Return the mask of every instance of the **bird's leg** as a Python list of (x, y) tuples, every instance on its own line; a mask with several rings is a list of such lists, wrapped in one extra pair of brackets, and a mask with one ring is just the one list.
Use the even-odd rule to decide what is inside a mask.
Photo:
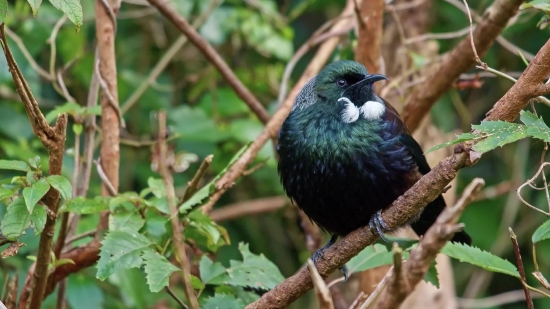
[[(331, 235), (331, 237), (329, 241), (321, 248), (316, 251), (312, 256), (312, 260), (315, 266), (316, 267), (317, 267), (316, 263), (318, 259), (322, 256), (323, 252), (335, 243), (339, 236), (335, 235)], [(344, 281), (345, 283), (348, 279), (348, 270), (346, 266), (346, 265), (343, 266), (339, 268), (340, 272), (344, 275)]]
[(384, 242), (389, 242), (389, 240), (388, 239), (384, 237), (384, 231), (389, 231), (389, 229), (383, 219), (381, 214), (381, 210), (380, 210), (372, 216), (369, 222), (369, 226), (372, 233), (376, 232), (379, 236)]

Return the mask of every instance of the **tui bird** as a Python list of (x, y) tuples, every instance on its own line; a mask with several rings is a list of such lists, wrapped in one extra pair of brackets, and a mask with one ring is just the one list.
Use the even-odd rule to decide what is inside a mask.
[[(316, 76), (307, 82), (296, 98), (291, 111), (279, 131), (277, 150), (279, 157), (278, 170), (283, 187), (289, 197), (314, 222), (332, 235), (330, 241), (313, 255), (314, 262), (321, 256), (323, 251), (334, 243), (339, 237), (368, 224), (372, 232), (376, 231), (382, 240), (387, 241), (382, 232), (389, 231), (380, 213), (424, 175), (429, 172), (430, 168), (419, 145), (413, 138), (395, 109), (373, 92), (373, 83), (388, 79), (382, 74), (369, 74), (363, 65), (355, 61), (343, 60), (329, 64)], [(409, 221), (412, 228), (418, 235), (423, 235), (446, 206), (441, 194), (417, 216)], [(452, 241), (470, 244), (472, 239), (462, 231), (455, 234)]]

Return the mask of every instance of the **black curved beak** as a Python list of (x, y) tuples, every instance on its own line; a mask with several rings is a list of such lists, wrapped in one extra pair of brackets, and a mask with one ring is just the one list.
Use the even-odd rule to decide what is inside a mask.
[(369, 74), (365, 76), (365, 78), (360, 82), (364, 82), (373, 83), (382, 80), (388, 80), (388, 79), (385, 75), (379, 74)]

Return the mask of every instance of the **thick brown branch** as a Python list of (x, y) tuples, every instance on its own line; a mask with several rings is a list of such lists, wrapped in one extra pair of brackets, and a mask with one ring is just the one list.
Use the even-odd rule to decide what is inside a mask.
[(355, 60), (363, 64), (370, 73), (380, 73), (381, 46), (382, 38), (385, 4), (385, 0), (363, 0), (361, 5), (360, 16), (356, 16), (361, 20), (358, 23), (358, 38), (357, 47), (355, 53)]
[(249, 107), (258, 117), (265, 124), (271, 118), (263, 106), (258, 100), (240, 80), (213, 47), (188, 23), (186, 19), (179, 15), (175, 9), (171, 6), (169, 2), (162, 0), (148, 0), (149, 3), (154, 6), (180, 30), (184, 34), (188, 37), (189, 41), (195, 45), (212, 63), (219, 71), (225, 79), (228, 84), (234, 89), (236, 93)]
[[(435, 103), (447, 90), (451, 88), (453, 83), (462, 73), (475, 64), (475, 59), (470, 42), (470, 36), (461, 41), (459, 45), (451, 52), (444, 57), (440, 64), (430, 76), (428, 76), (424, 83), (415, 89), (409, 100), (405, 108), (402, 116), (408, 127), (412, 132), (416, 129), (425, 115)], [(510, 18), (514, 16), (523, 0), (496, 0), (485, 12), (481, 21), (477, 25), (473, 33), (475, 45), (478, 53), (481, 57), (486, 53), (494, 41), (503, 30)]]

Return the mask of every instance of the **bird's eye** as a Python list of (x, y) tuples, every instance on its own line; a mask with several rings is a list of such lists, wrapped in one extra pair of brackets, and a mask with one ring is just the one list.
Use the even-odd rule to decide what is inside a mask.
[(343, 87), (347, 85), (347, 81), (345, 79), (341, 78), (336, 81), (338, 82), (336, 82), (339, 87)]

